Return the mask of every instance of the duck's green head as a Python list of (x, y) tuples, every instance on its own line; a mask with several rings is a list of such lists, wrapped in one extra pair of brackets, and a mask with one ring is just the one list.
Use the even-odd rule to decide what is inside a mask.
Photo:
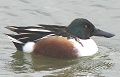
[(91, 22), (86, 19), (80, 18), (76, 18), (78, 19), (73, 20), (70, 24), (67, 29), (68, 32), (81, 39), (87, 39), (92, 36), (103, 36), (107, 38), (109, 38), (114, 36), (114, 34), (109, 33), (96, 28), (95, 27)]

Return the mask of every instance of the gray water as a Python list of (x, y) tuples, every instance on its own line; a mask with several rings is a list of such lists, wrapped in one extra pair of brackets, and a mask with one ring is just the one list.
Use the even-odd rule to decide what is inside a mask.
[[(52, 77), (120, 77), (120, 57), (119, 59), (120, 53), (120, 29), (120, 1), (118, 0), (0, 0), (0, 48), (0, 77)], [(89, 57), (84, 57), (75, 59), (71, 59), (65, 60), (61, 59), (49, 58), (41, 57), (35, 54), (29, 54), (20, 52), (16, 52), (16, 49), (12, 43), (4, 34), (5, 33), (12, 33), (4, 28), (5, 26), (12, 25), (24, 26), (42, 24), (50, 24), (65, 25), (67, 26), (74, 18), (85, 18), (91, 21), (96, 27), (101, 29), (115, 34), (116, 36), (112, 38), (108, 39), (101, 37), (92, 37), (92, 38), (97, 44), (99, 48), (99, 52), (93, 56)]]

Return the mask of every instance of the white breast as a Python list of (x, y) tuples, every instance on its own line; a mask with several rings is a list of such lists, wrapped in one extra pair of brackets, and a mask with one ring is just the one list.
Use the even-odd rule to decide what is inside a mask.
[[(90, 56), (94, 54), (98, 51), (98, 48), (96, 44), (92, 39), (85, 39), (84, 41), (83, 39), (80, 39), (80, 42), (83, 44), (82, 45), (76, 41), (72, 39), (70, 39), (69, 41), (73, 42), (74, 43), (74, 46), (75, 48), (78, 51), (78, 57), (80, 57), (80, 56)], [(83, 46), (82, 46), (83, 45)]]

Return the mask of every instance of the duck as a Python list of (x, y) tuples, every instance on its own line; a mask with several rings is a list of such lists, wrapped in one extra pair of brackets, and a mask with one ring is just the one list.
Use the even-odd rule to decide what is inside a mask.
[(96, 36), (101, 36), (106, 38), (110, 38), (114, 36), (114, 34), (101, 30), (97, 28), (88, 20), (84, 18), (77, 18), (73, 20), (68, 26), (54, 25), (39, 24), (36, 26), (8, 26), (4, 28), (6, 28), (16, 33), (17, 34), (5, 34), (13, 43), (15, 46), (17, 50), (27, 53), (34, 53), (45, 56), (57, 58), (74, 58), (86, 56), (91, 56), (97, 53), (98, 51), (98, 47), (94, 41), (89, 37)]

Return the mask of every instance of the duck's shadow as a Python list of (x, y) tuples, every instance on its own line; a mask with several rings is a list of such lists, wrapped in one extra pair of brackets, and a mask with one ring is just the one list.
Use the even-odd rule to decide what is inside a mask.
[(26, 70), (31, 69), (36, 71), (51, 70), (60, 69), (66, 67), (70, 65), (76, 64), (75, 59), (64, 59), (52, 58), (39, 55), (38, 55), (34, 53), (30, 53), (32, 54), (25, 53), (18, 51), (12, 54), (14, 55), (11, 56), (13, 59), (11, 63), (12, 68), (16, 70), (21, 70), (22, 71), (26, 69)]
[[(13, 53), (13, 55), (11, 56), (13, 59), (10, 63), (11, 69), (16, 73), (27, 73), (29, 72), (34, 73), (36, 71), (53, 71), (55, 72), (51, 72), (57, 74), (61, 76), (67, 76), (67, 75), (71, 77), (75, 75), (75, 77), (77, 73), (78, 76), (85, 75), (86, 77), (89, 73), (96, 76), (100, 75), (99, 72), (100, 74), (99, 70), (104, 69), (109, 69), (114, 66), (114, 63), (112, 63), (108, 61), (107, 62), (108, 58), (107, 56), (97, 57), (99, 56), (95, 57), (97, 56), (92, 57), (88, 57), (73, 59), (61, 59), (53, 58), (45, 57), (35, 54), (31, 54), (20, 52), (16, 51), (18, 52)], [(60, 69), (60, 71), (55, 71), (56, 70), (57, 70)]]

